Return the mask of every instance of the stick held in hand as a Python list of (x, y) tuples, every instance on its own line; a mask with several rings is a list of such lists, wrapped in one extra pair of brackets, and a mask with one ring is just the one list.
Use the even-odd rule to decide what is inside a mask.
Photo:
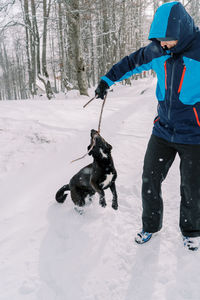
[(96, 95), (86, 103), (83, 107), (84, 108), (95, 99), (96, 99)]

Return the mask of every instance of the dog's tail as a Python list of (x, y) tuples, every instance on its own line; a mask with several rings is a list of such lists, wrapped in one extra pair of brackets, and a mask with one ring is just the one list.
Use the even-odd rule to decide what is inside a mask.
[(68, 194), (64, 192), (67, 192), (65, 191), (70, 190), (69, 185), (68, 183), (67, 185), (65, 185), (58, 190), (55, 196), (56, 201), (60, 203), (64, 203), (65, 200)]

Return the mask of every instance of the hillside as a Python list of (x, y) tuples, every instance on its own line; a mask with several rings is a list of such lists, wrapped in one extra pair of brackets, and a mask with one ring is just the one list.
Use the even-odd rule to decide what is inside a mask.
[[(90, 157), (71, 164), (70, 161), (85, 154), (90, 141), (90, 129), (97, 129), (102, 100), (96, 100), (83, 110), (82, 106), (87, 102), (88, 98), (79, 96), (74, 92), (65, 97), (61, 96), (54, 100), (0, 101), (1, 116), (0, 121), (0, 199), (1, 203), (0, 228), (0, 300), (147, 300), (199, 300), (200, 294), (199, 278), (200, 274), (200, 252), (190, 252), (184, 249), (179, 228), (179, 161), (177, 157), (163, 186), (163, 196), (165, 205), (164, 216), (164, 225), (162, 231), (147, 244), (140, 246), (134, 242), (134, 236), (141, 227), (141, 200), (140, 193), (143, 158), (152, 128), (153, 119), (156, 113), (155, 81), (151, 78), (133, 82), (132, 86), (117, 86), (109, 93), (103, 115), (101, 134), (113, 147), (113, 157), (118, 174), (116, 183), (119, 200), (119, 209), (115, 212), (111, 207), (111, 192), (106, 190), (107, 207), (103, 208), (98, 205), (98, 196), (86, 207), (84, 215), (78, 215), (69, 196), (63, 206), (54, 201), (55, 192), (64, 184), (82, 167), (91, 161)], [(91, 97), (94, 91), (90, 91)]]

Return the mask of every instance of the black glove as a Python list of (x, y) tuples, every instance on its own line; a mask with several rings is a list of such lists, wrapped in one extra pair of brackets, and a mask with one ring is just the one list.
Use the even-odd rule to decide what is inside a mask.
[(107, 93), (107, 91), (109, 88), (108, 84), (103, 80), (101, 80), (98, 85), (95, 91), (95, 97), (96, 95), (98, 99), (99, 98), (104, 99), (104, 98)]

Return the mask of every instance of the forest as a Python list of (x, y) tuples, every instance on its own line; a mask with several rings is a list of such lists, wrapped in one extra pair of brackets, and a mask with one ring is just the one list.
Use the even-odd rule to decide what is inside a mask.
[[(104, 75), (112, 65), (125, 56), (148, 44), (148, 32), (155, 12), (158, 6), (167, 1), (150, 0), (52, 0), (0, 0), (0, 100), (32, 99), (37, 95), (45, 95), (52, 100), (59, 92), (66, 93), (73, 89), (79, 90), (81, 95), (88, 95), (88, 88), (93, 87), (98, 83), (100, 77)], [(181, 2), (194, 19), (197, 26), (200, 22), (200, 0), (182, 0)], [(141, 78), (147, 74), (141, 74)]]

